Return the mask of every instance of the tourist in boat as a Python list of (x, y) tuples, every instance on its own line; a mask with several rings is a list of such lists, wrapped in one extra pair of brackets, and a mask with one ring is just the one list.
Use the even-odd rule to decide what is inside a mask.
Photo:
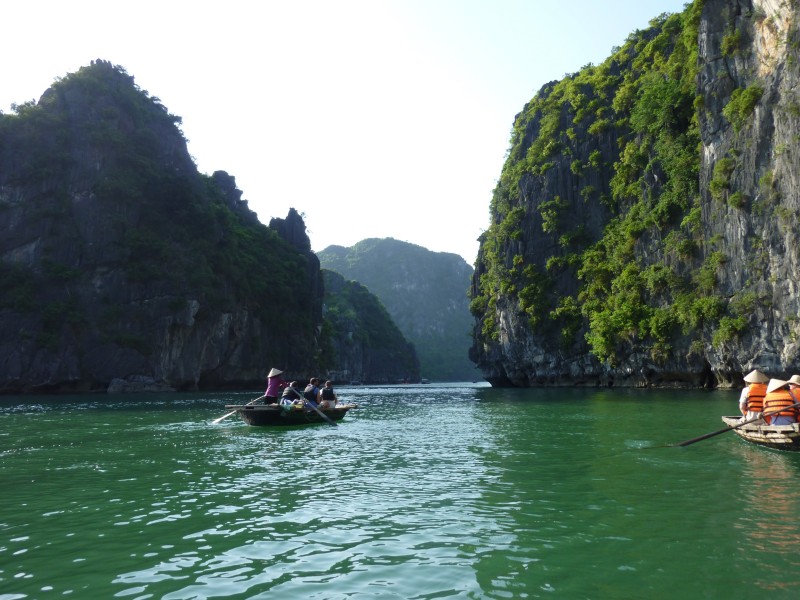
[(284, 372), (273, 367), (268, 374), (267, 379), (267, 388), (264, 397), (264, 404), (274, 404), (278, 402), (281, 389), (285, 387), (287, 383), (282, 380), (281, 375)]
[(772, 415), (765, 417), (770, 425), (784, 425), (797, 422), (798, 412), (798, 408), (793, 406), (796, 402), (793, 394), (789, 388), (790, 382), (777, 379), (771, 379), (767, 387), (767, 392), (764, 398), (763, 409), (763, 413), (773, 413)]
[(296, 390), (297, 382), (293, 380), (289, 385), (284, 388), (280, 402), (281, 406), (290, 407), (296, 404), (302, 404), (302, 395)]
[[(788, 381), (788, 386), (790, 393), (791, 393), (795, 403), (800, 402), (800, 375), (794, 374), (796, 375), (792, 375)], [(800, 408), (798, 408), (798, 421), (800, 421)]]
[(333, 387), (332, 381), (329, 380), (325, 382), (324, 387), (320, 391), (320, 408), (334, 408), (338, 399)]
[(306, 400), (313, 406), (311, 407), (317, 407), (320, 401), (320, 391), (319, 384), (320, 382), (318, 378), (314, 377), (310, 379), (308, 384), (304, 390), (303, 395)]
[(744, 420), (754, 420), (760, 418), (763, 407), (763, 400), (767, 390), (768, 377), (758, 370), (754, 370), (744, 377), (744, 381), (748, 384), (741, 392), (739, 400), (739, 407)]

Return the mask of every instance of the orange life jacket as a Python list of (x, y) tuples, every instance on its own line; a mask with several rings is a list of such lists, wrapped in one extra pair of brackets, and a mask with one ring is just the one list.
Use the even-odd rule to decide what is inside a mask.
[(770, 421), (778, 416), (786, 416), (793, 417), (797, 421), (798, 413), (798, 407), (788, 408), (797, 402), (788, 389), (779, 389), (765, 394), (763, 405), (763, 412), (766, 413), (780, 410), (780, 412), (775, 412), (769, 417)]
[(767, 384), (765, 383), (750, 383), (748, 389), (746, 411), (757, 412), (762, 412), (763, 408), (764, 398), (766, 394)]

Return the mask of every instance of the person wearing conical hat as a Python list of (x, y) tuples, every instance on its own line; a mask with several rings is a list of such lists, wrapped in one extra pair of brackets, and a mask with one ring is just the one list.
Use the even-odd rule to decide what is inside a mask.
[(268, 374), (267, 379), (267, 388), (264, 397), (264, 404), (273, 404), (278, 402), (281, 388), (287, 386), (280, 376), (284, 372), (273, 367)]
[(743, 416), (743, 420), (754, 420), (760, 418), (763, 407), (763, 400), (766, 393), (767, 383), (769, 379), (766, 375), (756, 369), (747, 374), (744, 378), (744, 382), (748, 384), (742, 391), (739, 400), (739, 408)]
[(795, 395), (789, 388), (791, 382), (778, 379), (770, 379), (764, 399), (763, 408), (763, 413), (773, 413), (765, 417), (770, 425), (785, 425), (797, 422), (799, 412), (796, 403)]
[(800, 388), (800, 375), (794, 374), (796, 375), (792, 375), (788, 381), (790, 385), (790, 389), (795, 390), (793, 389)]

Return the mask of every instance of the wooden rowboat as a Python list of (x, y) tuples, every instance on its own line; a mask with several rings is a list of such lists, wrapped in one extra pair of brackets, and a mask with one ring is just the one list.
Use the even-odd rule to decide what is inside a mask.
[[(244, 421), (250, 425), (259, 426), (277, 426), (300, 425), (311, 423), (321, 423), (326, 421), (315, 410), (305, 407), (293, 407), (289, 408), (274, 404), (266, 405), (249, 404), (245, 405), (225, 405), (226, 409), (237, 412)], [(318, 409), (332, 421), (338, 421), (344, 418), (348, 411), (359, 406), (356, 404), (337, 404), (335, 408)]]
[(723, 416), (722, 420), (726, 425), (730, 426), (735, 433), (745, 440), (760, 445), (783, 450), (795, 451), (800, 450), (800, 422), (786, 425), (768, 425), (762, 421), (740, 426), (741, 417), (731, 416)]

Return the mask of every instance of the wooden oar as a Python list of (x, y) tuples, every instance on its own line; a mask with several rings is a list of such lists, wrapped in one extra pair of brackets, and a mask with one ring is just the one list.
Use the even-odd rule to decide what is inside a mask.
[(291, 389), (300, 396), (304, 403), (306, 405), (310, 407), (323, 419), (331, 425), (338, 426), (336, 422), (335, 422), (326, 415), (315, 406), (308, 401), (303, 394), (296, 389), (290, 386), (290, 390)]
[[(216, 424), (236, 413), (239, 410), (237, 409), (226, 414), (212, 421), (212, 424)], [(264, 395), (249, 402), (245, 406), (252, 404), (266, 397), (266, 395)]]
[[(759, 417), (748, 421), (744, 421), (736, 425), (726, 427), (717, 431), (713, 432), (672, 445), (674, 447), (684, 447), (711, 437), (736, 429), (763, 419), (764, 417), (774, 415), (783, 411), (789, 408), (800, 406), (800, 402), (795, 402), (794, 404), (777, 410), (764, 413)], [(796, 399), (793, 394), (791, 398)]]

